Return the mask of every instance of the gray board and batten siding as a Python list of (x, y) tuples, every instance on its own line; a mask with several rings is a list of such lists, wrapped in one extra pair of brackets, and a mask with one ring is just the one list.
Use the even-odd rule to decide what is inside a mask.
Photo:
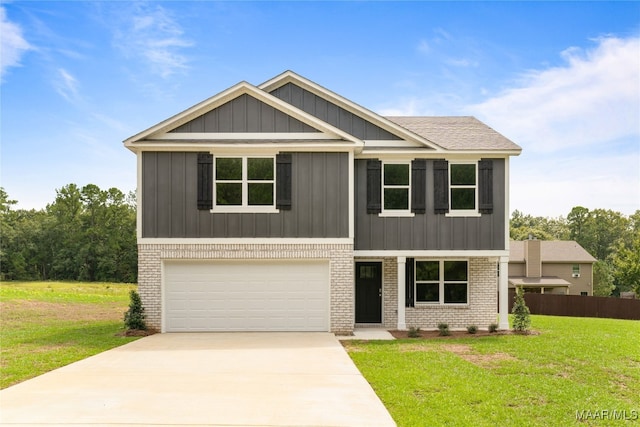
[(316, 95), (309, 91), (291, 83), (288, 83), (270, 92), (270, 94), (300, 109), (329, 124), (362, 140), (401, 140), (399, 137), (330, 102)]
[(291, 133), (295, 132), (310, 133), (318, 133), (316, 129), (302, 122), (247, 94), (244, 94), (170, 131), (184, 133), (194, 133), (198, 132), (207, 133), (219, 132), (223, 133), (246, 132), (265, 133), (274, 132)]
[(434, 160), (426, 160), (426, 213), (417, 213), (412, 217), (382, 217), (377, 214), (367, 214), (367, 160), (359, 159), (355, 161), (355, 186), (356, 190), (355, 211), (355, 250), (505, 250), (505, 163), (503, 159), (493, 159), (493, 212), (476, 217), (452, 217), (434, 213), (434, 183), (433, 176)]
[(277, 213), (212, 213), (208, 210), (197, 210), (197, 152), (143, 152), (142, 159), (142, 237), (148, 238), (344, 238), (349, 236), (348, 167), (349, 157), (347, 153), (292, 153), (292, 210), (282, 210)]

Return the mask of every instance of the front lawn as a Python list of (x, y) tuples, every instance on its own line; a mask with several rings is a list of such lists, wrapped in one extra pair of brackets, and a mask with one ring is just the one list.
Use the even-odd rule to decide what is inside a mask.
[(399, 426), (436, 426), (440, 425), (497, 426), (624, 425), (625, 421), (634, 424), (640, 421), (640, 321), (542, 316), (532, 316), (532, 326), (540, 335), (509, 335), (480, 337), (421, 339), (368, 342), (345, 341), (344, 345), (360, 370), (373, 387)]
[(0, 288), (0, 388), (4, 388), (46, 372), (134, 340), (135, 338), (115, 336), (124, 329), (123, 314), (127, 309), (130, 289), (136, 289), (135, 285), (103, 283), (31, 282), (2, 282)]

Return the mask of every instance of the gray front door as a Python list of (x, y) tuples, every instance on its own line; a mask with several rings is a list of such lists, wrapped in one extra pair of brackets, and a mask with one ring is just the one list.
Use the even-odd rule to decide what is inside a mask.
[(355, 299), (356, 323), (382, 323), (382, 262), (356, 262), (356, 284)]

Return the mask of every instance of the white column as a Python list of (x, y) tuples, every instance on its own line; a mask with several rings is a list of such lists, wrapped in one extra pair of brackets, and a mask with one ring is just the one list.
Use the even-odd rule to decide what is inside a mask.
[(508, 265), (509, 257), (500, 257), (499, 266), (499, 329), (504, 330), (509, 330), (508, 307)]
[(406, 330), (405, 307), (406, 292), (405, 286), (406, 264), (406, 257), (397, 257), (397, 293), (398, 297), (397, 306), (397, 330)]

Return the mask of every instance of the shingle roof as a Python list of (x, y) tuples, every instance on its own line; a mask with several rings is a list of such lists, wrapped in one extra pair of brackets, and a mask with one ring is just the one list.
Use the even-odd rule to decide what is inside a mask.
[(449, 117), (406, 117), (394, 116), (385, 118), (446, 149), (455, 150), (519, 150), (522, 148), (474, 117), (469, 116)]
[[(575, 241), (541, 241), (541, 258), (542, 262), (596, 262), (597, 260)], [(510, 261), (515, 262), (525, 262), (524, 252), (525, 241), (510, 241)]]

